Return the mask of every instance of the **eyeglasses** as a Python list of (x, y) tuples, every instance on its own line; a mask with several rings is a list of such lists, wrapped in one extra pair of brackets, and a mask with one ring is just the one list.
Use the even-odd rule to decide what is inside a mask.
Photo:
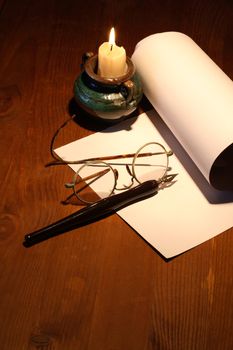
[[(25, 235), (24, 245), (27, 247), (59, 234), (80, 226), (94, 221), (104, 216), (109, 215), (124, 207), (143, 199), (150, 197), (156, 194), (159, 187), (171, 185), (174, 178), (177, 174), (167, 174), (170, 170), (169, 163), (169, 157), (173, 154), (171, 150), (167, 151), (164, 146), (156, 142), (149, 142), (141, 146), (136, 153), (86, 159), (74, 161), (64, 161), (57, 156), (53, 149), (55, 139), (59, 132), (74, 116), (71, 116), (57, 131), (52, 139), (50, 148), (54, 161), (47, 164), (47, 166), (59, 164), (81, 164), (71, 183), (65, 184), (68, 188), (72, 187), (74, 195), (83, 202), (90, 205), (46, 227)], [(127, 174), (128, 183), (124, 183), (122, 187), (118, 187), (119, 169), (122, 165), (127, 170)], [(121, 193), (115, 194), (116, 191), (121, 191)], [(118, 164), (118, 169), (114, 168)]]
[[(88, 158), (80, 160), (63, 160), (56, 155), (53, 148), (56, 137), (60, 130), (72, 119), (68, 119), (58, 130), (51, 141), (51, 154), (55, 160), (47, 165), (76, 164), (82, 165), (76, 172), (71, 182), (65, 184), (66, 187), (72, 189), (74, 194), (82, 203), (89, 204), (111, 196), (115, 194), (119, 191), (127, 190), (136, 185), (149, 180), (155, 180), (160, 186), (172, 181), (174, 175), (167, 174), (170, 169), (169, 164), (169, 157), (174, 153), (170, 150), (167, 150), (163, 145), (157, 142), (149, 142), (141, 146), (135, 153), (125, 154), (121, 154), (110, 156), (103, 156), (92, 158)], [(124, 182), (120, 187), (118, 184), (119, 176), (122, 172), (122, 166), (126, 171), (124, 174)]]

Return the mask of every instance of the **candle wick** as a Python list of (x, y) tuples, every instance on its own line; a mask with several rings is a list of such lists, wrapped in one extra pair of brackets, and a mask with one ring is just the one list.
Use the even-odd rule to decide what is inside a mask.
[(113, 44), (111, 44), (110, 52), (111, 50), (112, 52), (113, 46)]

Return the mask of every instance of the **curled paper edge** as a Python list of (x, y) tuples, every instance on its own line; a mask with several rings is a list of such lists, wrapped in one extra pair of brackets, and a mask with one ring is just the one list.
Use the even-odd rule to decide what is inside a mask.
[(141, 78), (145, 95), (192, 159), (210, 184), (220, 190), (233, 190), (233, 146), (232, 142), (233, 128), (233, 82), (192, 39), (183, 33), (173, 32), (165, 32), (148, 36), (137, 44), (132, 59)]

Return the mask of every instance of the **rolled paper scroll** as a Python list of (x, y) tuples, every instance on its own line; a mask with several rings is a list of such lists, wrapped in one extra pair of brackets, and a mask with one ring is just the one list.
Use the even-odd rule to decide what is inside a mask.
[(149, 36), (138, 43), (134, 53), (132, 59), (141, 78), (144, 92), (146, 96), (208, 181), (215, 188), (221, 190), (233, 190), (233, 82), (190, 37), (178, 32), (166, 32)]

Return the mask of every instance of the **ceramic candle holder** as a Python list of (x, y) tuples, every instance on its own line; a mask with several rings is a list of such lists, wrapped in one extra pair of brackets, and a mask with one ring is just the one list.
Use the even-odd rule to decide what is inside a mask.
[(115, 78), (104, 78), (98, 75), (98, 56), (91, 53), (86, 53), (83, 58), (82, 71), (75, 81), (74, 86), (74, 96), (76, 101), (81, 107), (83, 109), (91, 115), (100, 120), (111, 122), (116, 122), (128, 116), (135, 110), (142, 97), (142, 91), (140, 79), (135, 71), (135, 68), (131, 59), (127, 57), (127, 71), (125, 75)]

